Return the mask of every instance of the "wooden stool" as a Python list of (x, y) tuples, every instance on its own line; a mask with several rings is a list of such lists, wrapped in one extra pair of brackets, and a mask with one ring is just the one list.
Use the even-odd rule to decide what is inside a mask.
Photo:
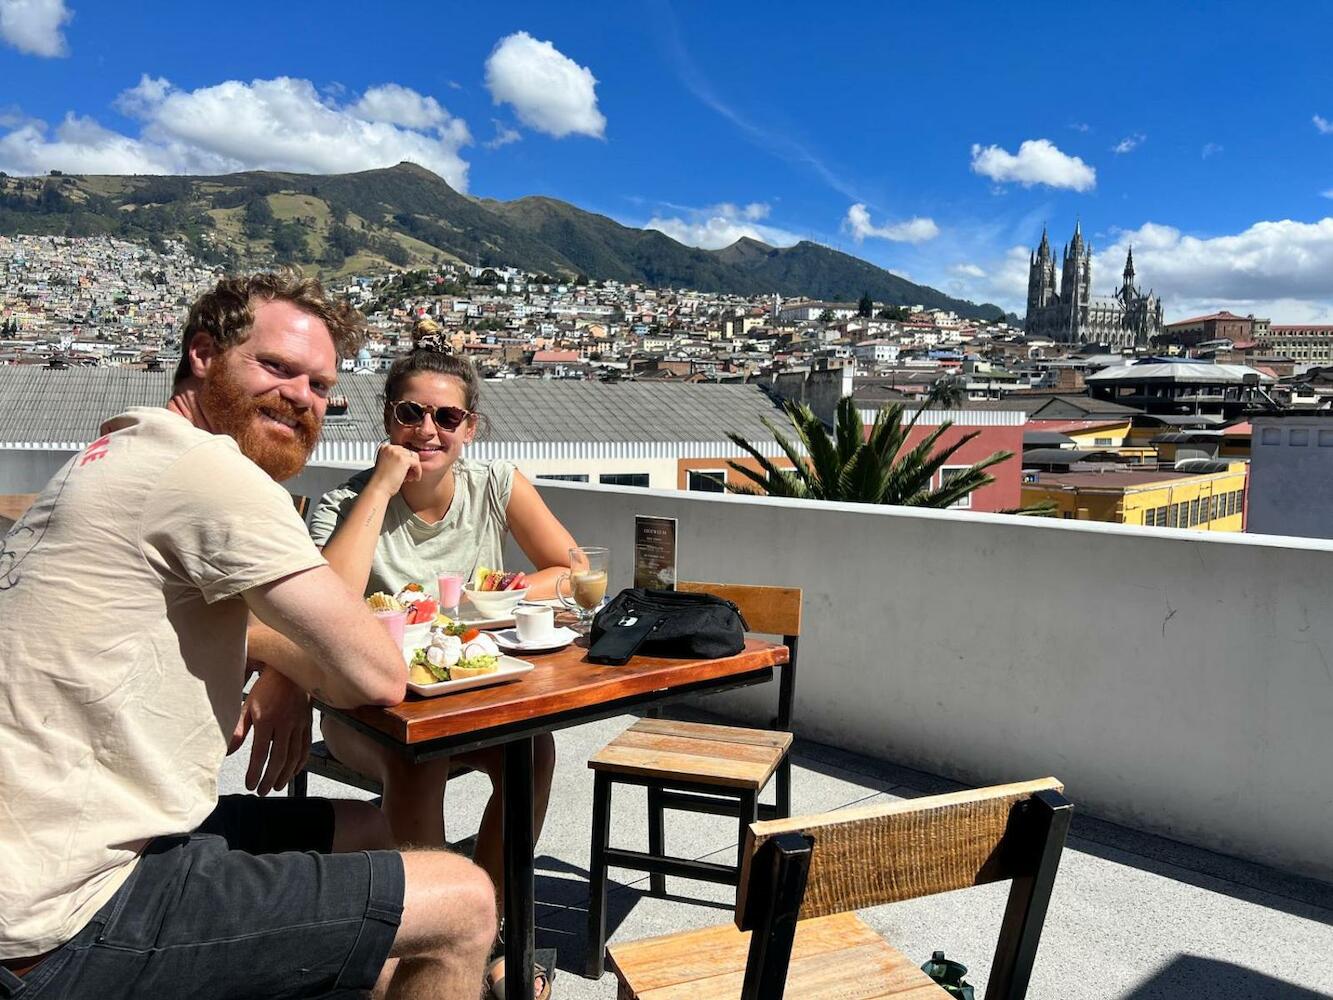
[[(676, 857), (665, 853), (665, 809), (737, 817), (739, 845), (743, 845), (749, 825), (761, 817), (784, 817), (790, 813), (790, 726), (795, 679), (796, 647), (801, 626), (801, 591), (794, 588), (679, 582), (677, 590), (714, 594), (736, 605), (751, 632), (782, 635), (791, 655), (780, 677), (777, 731), (654, 719), (641, 719), (588, 760), (595, 774), (590, 869), (587, 976), (599, 979), (604, 969), (606, 892), (609, 865), (649, 872), (651, 894), (664, 895), (667, 874), (736, 886), (739, 879), (739, 866)], [(640, 785), (647, 789), (649, 841), (647, 853), (609, 847), (611, 789), (616, 783)], [(760, 806), (759, 794), (776, 774), (776, 804)]]

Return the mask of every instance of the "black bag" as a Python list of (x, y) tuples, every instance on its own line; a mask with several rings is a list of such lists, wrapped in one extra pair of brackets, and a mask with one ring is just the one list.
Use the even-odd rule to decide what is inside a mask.
[(742, 651), (748, 626), (734, 603), (709, 594), (635, 588), (620, 591), (594, 618), (591, 626), (588, 658), (591, 662), (622, 665), (637, 653), (654, 656), (711, 659), (735, 655)]

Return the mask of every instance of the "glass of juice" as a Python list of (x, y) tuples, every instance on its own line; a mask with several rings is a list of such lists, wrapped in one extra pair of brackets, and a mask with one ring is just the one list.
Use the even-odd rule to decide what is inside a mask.
[(375, 616), (384, 626), (400, 647), (404, 645), (406, 624), (409, 614), (409, 610), (392, 611), (373, 611)]
[[(606, 596), (609, 568), (609, 549), (605, 547), (577, 546), (569, 550), (570, 567), (569, 572), (561, 575), (556, 583), (556, 594), (564, 606), (576, 614), (581, 628), (585, 629)], [(568, 587), (568, 596), (564, 591)]]
[(465, 582), (465, 575), (459, 571), (443, 571), (438, 574), (438, 583), (440, 611), (453, 619), (458, 620), (463, 586)]

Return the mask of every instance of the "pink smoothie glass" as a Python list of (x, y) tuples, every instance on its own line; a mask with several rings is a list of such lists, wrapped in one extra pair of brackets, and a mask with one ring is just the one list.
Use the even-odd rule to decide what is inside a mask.
[(465, 580), (464, 573), (453, 571), (445, 571), (438, 574), (438, 585), (440, 610), (453, 618), (458, 618), (463, 586)]
[(405, 638), (405, 629), (409, 611), (405, 610), (397, 611), (386, 610), (372, 612), (375, 616), (385, 627), (398, 645), (402, 648)]

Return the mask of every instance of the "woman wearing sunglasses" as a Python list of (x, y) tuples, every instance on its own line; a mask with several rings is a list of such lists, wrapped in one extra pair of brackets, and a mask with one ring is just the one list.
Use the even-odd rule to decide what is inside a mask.
[[(576, 543), (529, 482), (510, 462), (470, 460), (464, 453), (478, 430), (481, 381), (472, 362), (445, 349), (436, 324), (424, 319), (415, 329), (413, 351), (393, 364), (386, 379), (384, 420), (388, 441), (381, 446), (375, 465), (322, 497), (312, 518), (311, 533), (332, 568), (361, 593), (397, 593), (410, 582), (432, 582), (440, 570), (461, 570), (471, 576), (479, 566), (501, 568), (504, 536), (510, 532), (537, 571), (528, 575), (529, 598), (555, 597), (555, 581), (566, 568), (568, 550)], [(443, 798), (451, 763), (450, 759), (414, 764), (333, 719), (324, 718), (321, 731), (331, 752), (343, 763), (379, 780), (383, 787), (383, 808), (397, 841), (425, 846), (444, 844)], [(476, 840), (473, 859), (489, 873), (502, 899), (503, 885), (501, 814), (502, 753), (495, 748), (459, 755), (452, 760), (488, 774), (493, 788)], [(546, 812), (554, 764), (554, 742), (549, 734), (534, 739), (534, 823), (538, 834)], [(497, 980), (504, 974), (498, 965), (490, 975)], [(550, 988), (543, 972), (537, 986)]]

